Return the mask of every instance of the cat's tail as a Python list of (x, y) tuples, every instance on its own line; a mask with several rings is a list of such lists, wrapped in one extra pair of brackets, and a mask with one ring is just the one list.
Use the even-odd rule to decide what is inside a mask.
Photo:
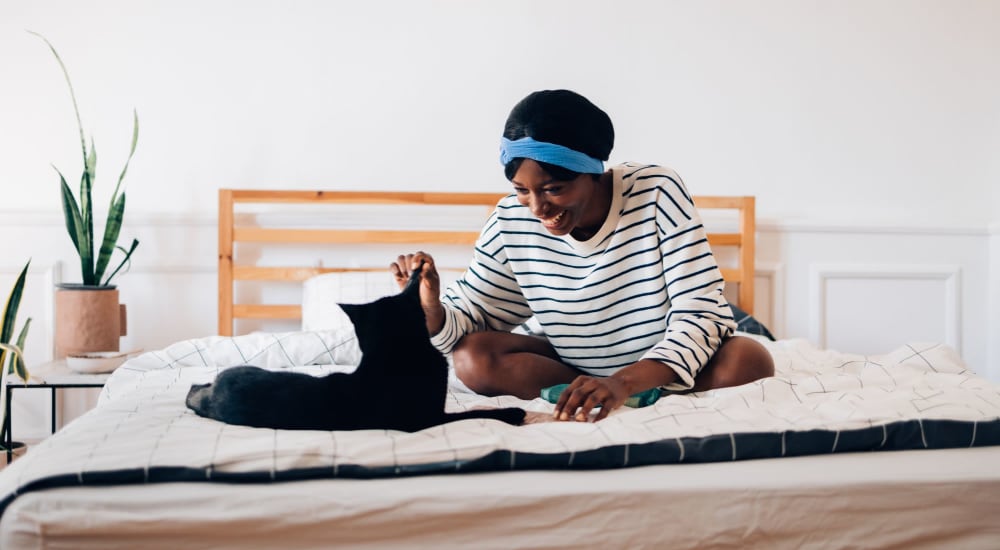
[(445, 413), (445, 417), (444, 422), (452, 422), (467, 419), (482, 419), (482, 418), (499, 420), (512, 425), (521, 425), (525, 419), (526, 413), (523, 409), (517, 408), (503, 408), (499, 409), (481, 409), (473, 410), (457, 413)]

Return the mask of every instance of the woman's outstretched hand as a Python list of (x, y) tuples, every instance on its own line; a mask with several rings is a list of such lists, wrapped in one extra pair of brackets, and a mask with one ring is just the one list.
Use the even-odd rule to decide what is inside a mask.
[(411, 254), (401, 255), (388, 267), (401, 291), (406, 286), (412, 272), (422, 265), (420, 287), (420, 301), (425, 314), (429, 334), (433, 336), (440, 331), (444, 323), (444, 310), (440, 300), (440, 279), (432, 257), (421, 251)]
[(615, 378), (599, 378), (585, 375), (581, 375), (576, 378), (561, 394), (556, 404), (553, 415), (555, 420), (566, 420), (585, 421), (589, 420), (591, 411), (600, 405), (594, 421), (598, 421), (608, 416), (610, 412), (622, 406), (628, 398), (629, 394), (623, 382)]

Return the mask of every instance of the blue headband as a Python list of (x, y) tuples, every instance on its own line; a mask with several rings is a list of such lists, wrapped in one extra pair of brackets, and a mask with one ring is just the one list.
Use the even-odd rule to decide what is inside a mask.
[(599, 174), (604, 172), (603, 162), (578, 151), (556, 144), (537, 141), (530, 137), (526, 137), (514, 141), (501, 137), (501, 146), (500, 163), (505, 165), (515, 158), (526, 158), (559, 166), (578, 173)]

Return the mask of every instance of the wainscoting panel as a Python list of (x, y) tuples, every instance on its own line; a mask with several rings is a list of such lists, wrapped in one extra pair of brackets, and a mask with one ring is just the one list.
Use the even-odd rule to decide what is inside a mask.
[(884, 342), (943, 342), (961, 352), (960, 322), (961, 316), (960, 267), (947, 265), (937, 266), (818, 264), (811, 267), (810, 310), (812, 314), (809, 339), (823, 347), (862, 353), (878, 353), (886, 351)]

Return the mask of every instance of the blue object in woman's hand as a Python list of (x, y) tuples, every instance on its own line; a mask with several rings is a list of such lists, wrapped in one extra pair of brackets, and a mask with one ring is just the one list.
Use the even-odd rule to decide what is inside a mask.
[[(639, 408), (651, 405), (657, 401), (661, 394), (659, 388), (654, 388), (634, 394), (625, 401), (624, 405), (633, 408)], [(558, 384), (541, 390), (541, 398), (553, 404), (557, 403), (561, 394), (570, 384)]]

